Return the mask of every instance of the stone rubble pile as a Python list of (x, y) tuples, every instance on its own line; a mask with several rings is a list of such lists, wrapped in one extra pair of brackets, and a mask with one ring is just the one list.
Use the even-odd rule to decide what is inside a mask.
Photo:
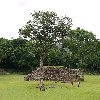
[(31, 72), (33, 73), (26, 75), (28, 76), (24, 77), (24, 80), (28, 81), (35, 80), (39, 81), (39, 80), (43, 79), (45, 81), (60, 81), (64, 82), (69, 81), (76, 81), (80, 79), (80, 80), (84, 81), (84, 77), (83, 72), (79, 69), (72, 69), (64, 67), (55, 67), (49, 66), (51, 67), (47, 66), (42, 67), (44, 68), (38, 68), (35, 70)]

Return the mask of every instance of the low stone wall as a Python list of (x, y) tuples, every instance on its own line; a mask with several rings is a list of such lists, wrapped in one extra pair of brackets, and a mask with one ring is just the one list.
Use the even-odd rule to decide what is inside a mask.
[(6, 75), (7, 73), (4, 69), (0, 68), (0, 75)]
[(51, 81), (64, 81), (62, 82), (71, 81), (76, 81), (80, 80), (84, 81), (84, 76), (81, 70), (79, 69), (73, 69), (62, 67), (54, 67), (50, 66), (52, 67), (46, 66), (42, 68), (37, 68), (37, 70), (32, 71), (32, 73), (27, 75), (25, 78), (26, 81), (33, 80), (42, 80), (40, 79)]

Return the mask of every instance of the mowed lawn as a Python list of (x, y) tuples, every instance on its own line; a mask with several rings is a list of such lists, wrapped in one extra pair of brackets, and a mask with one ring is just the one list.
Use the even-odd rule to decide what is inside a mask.
[[(41, 91), (37, 88), (36, 87), (38, 83), (39, 82), (28, 81), (24, 81), (23, 78), (25, 75), (0, 75), (0, 100), (100, 100), (100, 76), (98, 75), (85, 75), (85, 81), (80, 83), (82, 84), (79, 86), (81, 87), (77, 87), (77, 83), (74, 83), (74, 84), (72, 87), (70, 83), (56, 83), (56, 88), (48, 88), (50, 84), (50, 82), (45, 82), (47, 88), (46, 91)], [(59, 87), (62, 86), (63, 86), (63, 88)]]

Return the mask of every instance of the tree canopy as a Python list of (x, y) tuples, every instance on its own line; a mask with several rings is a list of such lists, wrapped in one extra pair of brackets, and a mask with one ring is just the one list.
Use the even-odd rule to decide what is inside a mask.
[(47, 11), (48, 12), (40, 11), (38, 12), (33, 12), (35, 13), (31, 14), (32, 16), (32, 20), (29, 20), (25, 26), (19, 30), (19, 32), (23, 37), (27, 37), (34, 41), (35, 42), (37, 47), (35, 47), (39, 50), (40, 58), (40, 67), (43, 67), (43, 60), (47, 51), (56, 43), (57, 45), (57, 43), (61, 43), (62, 39), (69, 33), (71, 25), (72, 25), (72, 21), (71, 18), (64, 16), (66, 17), (61, 16), (63, 17), (58, 17), (56, 13)]

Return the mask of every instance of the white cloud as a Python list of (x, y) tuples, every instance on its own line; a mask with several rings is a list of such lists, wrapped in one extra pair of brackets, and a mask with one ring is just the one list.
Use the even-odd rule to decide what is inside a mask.
[(28, 4), (31, 0), (17, 0), (16, 3), (19, 7), (22, 7)]
[(96, 33), (97, 38), (100, 38), (99, 32), (100, 32), (99, 28), (100, 24), (100, 18), (99, 11), (100, 7), (99, 4), (99, 0), (0, 0), (0, 37), (10, 38), (13, 37), (18, 37), (18, 29), (22, 27), (30, 18), (31, 17), (30, 14), (31, 13), (35, 10), (37, 11), (40, 10), (45, 10), (54, 11), (58, 13), (60, 15), (66, 15), (72, 18), (73, 20), (73, 26), (74, 28), (79, 27), (83, 28), (89, 31), (92, 31), (95, 35)]

